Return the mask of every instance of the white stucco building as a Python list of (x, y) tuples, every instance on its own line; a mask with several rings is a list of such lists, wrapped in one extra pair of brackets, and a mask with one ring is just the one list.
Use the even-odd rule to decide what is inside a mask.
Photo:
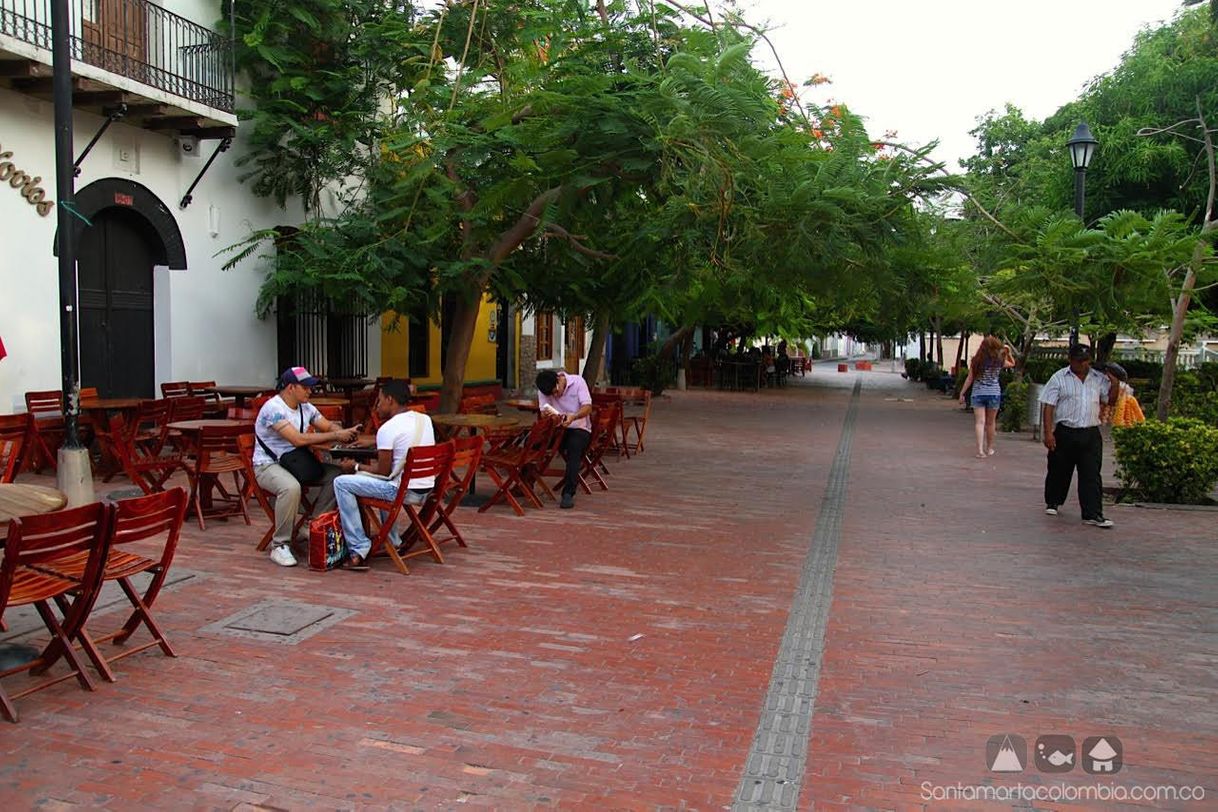
[[(218, 254), (256, 229), (300, 222), (299, 205), (281, 211), (272, 201), (256, 199), (240, 181), (233, 161), (241, 153), (230, 42), (214, 28), (229, 11), (228, 0), (73, 0), (74, 154), (79, 157), (96, 134), (101, 135), (80, 164), (75, 203), (83, 218), (78, 232), (81, 386), (98, 386), (103, 396), (158, 396), (163, 381), (209, 379), (229, 383), (272, 384), (282, 343), (274, 320), (257, 320), (253, 310), (263, 276), (260, 263), (250, 261), (229, 272), (220, 270), (228, 255)], [(0, 0), (0, 177), (0, 239), (0, 336), (8, 355), (0, 361), (0, 413), (24, 410), (24, 392), (62, 387), (57, 257), (53, 255), (57, 224), (48, 1)], [(379, 341), (369, 341), (368, 369), (379, 369)], [(232, 137), (231, 148), (217, 155), (209, 170), (199, 178), (209, 158)], [(182, 200), (198, 177), (188, 206)], [(126, 110), (101, 132), (110, 115)]]

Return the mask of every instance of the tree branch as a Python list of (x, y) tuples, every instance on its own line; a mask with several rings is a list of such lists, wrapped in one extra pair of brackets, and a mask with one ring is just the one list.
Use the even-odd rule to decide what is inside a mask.
[(586, 246), (580, 241), (587, 238), (582, 235), (573, 235), (560, 225), (553, 223), (548, 223), (545, 228), (545, 234), (552, 234), (566, 240), (574, 250), (581, 254), (598, 259), (607, 260), (615, 260), (621, 258), (616, 255), (605, 253)]
[(493, 265), (497, 265), (501, 262), (526, 239), (536, 231), (541, 222), (541, 214), (560, 194), (563, 187), (555, 187), (538, 194), (515, 223), (502, 233), (486, 253), (487, 260)]

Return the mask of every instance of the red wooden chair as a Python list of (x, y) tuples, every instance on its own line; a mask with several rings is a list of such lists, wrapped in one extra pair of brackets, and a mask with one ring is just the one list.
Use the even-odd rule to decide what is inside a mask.
[(217, 393), (204, 391), (217, 385), (215, 381), (191, 381), (187, 383), (188, 392), (191, 396), (204, 398), (206, 406), (206, 412), (210, 415), (223, 416), (228, 408), (236, 403), (235, 398), (223, 398)]
[[(142, 624), (148, 629), (153, 639), (134, 647), (127, 648), (107, 658), (102, 655), (102, 675), (109, 681), (115, 681), (108, 664), (158, 645), (166, 656), (177, 656), (150, 612), (166, 578), (175, 553), (188, 502), (186, 493), (181, 487), (160, 493), (116, 502), (110, 526), (111, 545), (103, 568), (102, 581), (117, 581), (133, 608), (132, 613), (118, 630), (92, 640), (94, 645), (111, 641), (117, 646), (123, 645)], [(83, 582), (87, 568), (87, 555), (83, 554), (37, 566), (41, 570), (65, 578)], [(162, 544), (159, 556), (153, 558), (119, 549), (121, 545), (157, 538)], [(141, 573), (149, 573), (153, 576), (141, 596), (130, 579)]]
[[(254, 436), (247, 428), (247, 432), (238, 436), (238, 445), (246, 470), (247, 486), (243, 497), (247, 500), (251, 498), (255, 499), (271, 523), (260, 539), (256, 547), (257, 551), (265, 551), (273, 539), (275, 528), (275, 514), (270, 499), (271, 493), (261, 488), (256, 479), (252, 461), (256, 441)], [(293, 527), (293, 539), (298, 534), (303, 526), (312, 518), (315, 507), (314, 500), (309, 497), (309, 487), (302, 487), (301, 499), (297, 519)]]
[[(652, 396), (650, 390), (642, 388), (623, 389), (619, 392), (623, 400), (623, 407), (630, 406), (641, 409), (628, 414), (624, 412), (622, 418), (626, 428), (626, 440), (627, 450), (642, 453), (645, 449), (644, 441), (650, 414)], [(633, 429), (634, 441), (630, 442), (629, 429)]]
[[(435, 516), (449, 478), (454, 456), (454, 445), (451, 440), (434, 445), (413, 447), (408, 451), (400, 476), (399, 488), (394, 500), (390, 501), (360, 496), (357, 500), (372, 542), (368, 558), (382, 551), (387, 553), (401, 574), (410, 574), (405, 560), (428, 554), (438, 563), (445, 563), (439, 546), (429, 530), (429, 525)], [(416, 506), (405, 502), (410, 480), (435, 476), (436, 485), (421, 505)], [(403, 510), (407, 516), (411, 526), (401, 534), (400, 548), (389, 542), (391, 532)], [(420, 541), (422, 545), (412, 551), (408, 549)]]
[[(602, 475), (605, 471), (603, 463), (603, 458), (606, 452), (612, 448), (620, 418), (621, 402), (615, 402), (594, 410), (591, 420), (592, 425), (590, 442), (584, 454), (578, 483), (585, 493), (592, 494), (590, 482), (595, 481), (603, 491), (609, 488)], [(559, 479), (555, 484), (556, 488), (565, 476), (565, 465), (560, 468), (550, 467), (546, 472), (547, 476), (559, 475)]]
[(22, 467), (31, 468), (40, 474), (44, 462), (54, 471), (57, 466), (56, 453), (63, 440), (65, 428), (62, 410), (62, 392), (57, 390), (26, 392), (24, 397), (28, 416)]
[(190, 396), (190, 391), (188, 381), (177, 381), (175, 382), (165, 382), (160, 385), (163, 398), (177, 398)]
[(164, 483), (179, 469), (186, 470), (182, 455), (164, 453), (154, 454), (135, 442), (133, 431), (120, 413), (110, 416), (110, 427), (108, 432), (99, 435), (99, 439), (108, 446), (108, 452), (118, 461), (124, 474), (147, 495), (164, 491)]
[(617, 402), (620, 407), (619, 416), (619, 424), (615, 432), (611, 448), (617, 456), (625, 456), (628, 460), (630, 456), (630, 445), (628, 441), (628, 427), (625, 419), (623, 397), (616, 386), (596, 389), (591, 394), (593, 405), (599, 407), (604, 407)]
[(546, 457), (554, 441), (555, 434), (562, 435), (558, 419), (542, 416), (533, 425), (519, 444), (492, 449), (483, 456), (482, 468), (496, 484), (497, 489), (490, 499), (479, 508), (479, 512), (484, 512), (499, 501), (507, 501), (517, 515), (524, 516), (524, 510), (512, 491), (518, 491), (528, 502), (541, 509), (542, 504), (531, 486), (540, 470), (544, 470), (548, 461)]
[[(186, 395), (170, 398), (170, 409), (168, 417), (168, 423), (191, 420), (205, 419), (206, 402), (204, 398)], [(178, 453), (187, 453), (190, 449), (190, 442), (180, 431), (168, 428), (166, 437), (170, 446)]]
[[(251, 524), (246, 505), (252, 472), (239, 445), (239, 437), (250, 434), (250, 428), (242, 426), (205, 426), (200, 430), (195, 459), (184, 464), (191, 487), (189, 501), (194, 507), (200, 529), (205, 530), (205, 515), (217, 518), (240, 515), (247, 525)], [(225, 488), (222, 479), (225, 474), (232, 474), (233, 488), (231, 493)], [(219, 492), (218, 506), (215, 490)]]
[(436, 516), (427, 530), (433, 534), (443, 525), (450, 535), (435, 539), (437, 546), (453, 540), (461, 547), (468, 547), (462, 535), (453, 522), (452, 517), (462, 500), (469, 491), (480, 464), (485, 440), (479, 436), (453, 439), (454, 453), (448, 481), (436, 504)]
[(175, 401), (167, 398), (156, 400), (147, 400), (141, 401), (133, 423), (133, 442), (147, 453), (154, 456), (159, 454), (168, 440), (170, 416)]
[[(11, 520), (0, 566), (0, 616), (8, 607), (34, 605), (51, 635), (51, 641), (38, 658), (0, 672), (0, 679), (24, 671), (40, 676), (61, 656), (67, 660), (70, 673), (43, 681), (9, 696), (0, 684), (0, 710), (10, 722), (18, 722), (18, 714), (12, 701), (75, 676), (84, 690), (95, 691), (95, 685), (71, 642), (78, 639), (92, 658), (96, 651), (84, 630), (84, 624), (96, 599), (110, 542), (109, 529), (112, 507), (99, 502), (77, 508)], [(78, 555), (86, 557), (80, 580), (64, 578), (41, 569)], [(58, 618), (49, 603), (56, 600), (64, 614)]]
[(9, 483), (13, 482), (20, 469), (27, 428), (28, 416), (23, 414), (17, 415), (0, 415), (0, 483)]

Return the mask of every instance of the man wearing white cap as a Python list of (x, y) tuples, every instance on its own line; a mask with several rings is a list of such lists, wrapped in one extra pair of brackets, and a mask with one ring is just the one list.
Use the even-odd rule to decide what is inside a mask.
[[(253, 460), (258, 485), (275, 495), (275, 527), (270, 554), (272, 562), (284, 566), (295, 566), (297, 561), (290, 547), (303, 487), (320, 487), (314, 509), (318, 514), (334, 506), (334, 494), (331, 483), (342, 471), (335, 465), (323, 465), (308, 452), (291, 456), (297, 449), (352, 442), (358, 434), (358, 427), (347, 429), (328, 420), (308, 401), (318, 380), (302, 366), (287, 369), (279, 378), (279, 393), (262, 406), (255, 421), (255, 446)], [(310, 426), (317, 428), (315, 432), (307, 431)]]

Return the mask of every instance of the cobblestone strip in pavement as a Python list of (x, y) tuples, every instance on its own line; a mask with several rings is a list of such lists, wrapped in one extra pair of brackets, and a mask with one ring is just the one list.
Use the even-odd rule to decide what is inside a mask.
[(846, 494), (851, 447), (862, 382), (856, 380), (819, 512), (816, 527), (803, 565), (800, 581), (776, 660), (759, 723), (732, 809), (796, 809), (806, 763), (811, 721), (823, 651)]

